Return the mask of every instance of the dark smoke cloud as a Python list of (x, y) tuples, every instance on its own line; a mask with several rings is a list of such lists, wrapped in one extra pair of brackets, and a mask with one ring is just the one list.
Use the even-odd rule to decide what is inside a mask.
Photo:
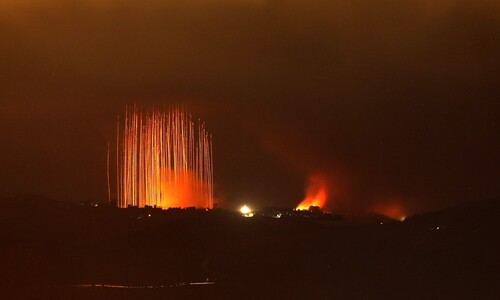
[(488, 198), (499, 194), (499, 123), (500, 7), (497, 1), (321, 1), (159, 1), (24, 1), (2, 1), (0, 6), (0, 78), (1, 194), (38, 193), (57, 198), (73, 200), (105, 199), (105, 154), (107, 141), (113, 139), (116, 116), (127, 103), (140, 103), (146, 106), (181, 103), (207, 122), (214, 135), (217, 191), (225, 205), (235, 205), (247, 200), (262, 205), (294, 205), (302, 199), (308, 176), (319, 173), (328, 178), (334, 194), (329, 206), (345, 210), (363, 210), (379, 203), (397, 201), (409, 211), (430, 210), (462, 201)]

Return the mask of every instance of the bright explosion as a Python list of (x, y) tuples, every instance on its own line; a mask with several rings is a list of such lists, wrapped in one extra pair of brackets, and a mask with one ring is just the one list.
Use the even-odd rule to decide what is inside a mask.
[(204, 123), (195, 124), (192, 120), (192, 116), (179, 109), (173, 109), (169, 111), (162, 111), (154, 110), (150, 113), (143, 114), (142, 110), (136, 107), (131, 110), (127, 109), (123, 123), (118, 120), (117, 135), (117, 205), (123, 208), (130, 206), (143, 207), (147, 205), (164, 208), (175, 207), (198, 207), (213, 208), (213, 160), (211, 135), (207, 134)]

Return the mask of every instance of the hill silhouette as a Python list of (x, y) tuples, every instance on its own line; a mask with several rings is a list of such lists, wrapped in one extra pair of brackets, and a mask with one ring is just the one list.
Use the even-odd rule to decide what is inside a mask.
[[(18, 196), (1, 199), (1, 212), (0, 284), (2, 299), (201, 299), (269, 299), (273, 298), (314, 299), (446, 299), (498, 298), (499, 293), (495, 278), (498, 269), (499, 198), (464, 204), (437, 212), (410, 217), (404, 222), (345, 223), (344, 217), (327, 222), (321, 219), (295, 217), (278, 219), (267, 217), (244, 218), (234, 212), (218, 209), (210, 211), (198, 210), (119, 209), (103, 205), (69, 204), (35, 196)], [(102, 288), (99, 284), (136, 287), (132, 289)], [(188, 284), (208, 281), (216, 284), (201, 286)], [(147, 285), (169, 287), (152, 289), (139, 288)]]

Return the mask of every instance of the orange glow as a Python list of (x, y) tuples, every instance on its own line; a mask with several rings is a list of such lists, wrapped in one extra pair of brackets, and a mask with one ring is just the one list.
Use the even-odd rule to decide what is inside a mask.
[(326, 181), (321, 176), (316, 175), (309, 177), (309, 183), (306, 192), (306, 196), (304, 200), (296, 207), (296, 210), (309, 210), (310, 206), (315, 206), (323, 208), (326, 202), (327, 198), (327, 188)]
[(404, 221), (406, 218), (406, 214), (404, 211), (403, 207), (397, 202), (390, 202), (388, 203), (384, 203), (378, 204), (372, 207), (372, 211), (378, 214), (383, 215), (387, 217), (395, 220)]
[(211, 136), (206, 132), (203, 122), (196, 127), (191, 116), (178, 109), (167, 112), (154, 111), (150, 114), (144, 114), (135, 106), (131, 111), (126, 111), (123, 129), (118, 121), (117, 136), (117, 181), (118, 207), (134, 206), (143, 207), (147, 205), (165, 208), (174, 207), (213, 207), (213, 176), (212, 147)]

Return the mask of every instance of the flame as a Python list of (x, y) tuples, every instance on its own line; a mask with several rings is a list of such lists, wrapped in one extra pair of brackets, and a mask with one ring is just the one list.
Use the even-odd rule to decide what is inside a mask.
[(306, 196), (303, 201), (299, 203), (295, 210), (309, 210), (310, 206), (315, 206), (323, 208), (326, 202), (327, 198), (327, 186), (326, 182), (324, 178), (318, 175), (314, 175), (309, 178), (309, 182), (306, 191)]

